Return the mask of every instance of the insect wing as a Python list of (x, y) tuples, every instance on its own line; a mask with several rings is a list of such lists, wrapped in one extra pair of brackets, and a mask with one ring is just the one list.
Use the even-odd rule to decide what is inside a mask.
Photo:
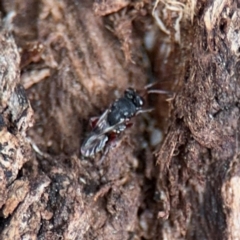
[(127, 119), (122, 119), (116, 124), (112, 126), (109, 126), (109, 123), (107, 121), (107, 116), (109, 112), (109, 110), (106, 110), (99, 119), (97, 123), (96, 122), (96, 126), (93, 130), (93, 132), (100, 137), (100, 136), (105, 135), (111, 132), (111, 131), (115, 131), (120, 125), (124, 125)]
[(99, 134), (100, 134), (109, 126), (107, 122), (107, 115), (109, 111), (110, 110), (106, 110), (102, 115), (97, 122), (95, 128), (94, 126), (93, 132), (95, 132)]
[(97, 122), (95, 127), (88, 137), (85, 139), (81, 147), (81, 154), (85, 157), (92, 157), (97, 153), (103, 150), (107, 143), (109, 139), (108, 134), (109, 133), (117, 130), (119, 126), (123, 125), (125, 129), (125, 124), (126, 120), (125, 119), (121, 119), (118, 123), (110, 127), (107, 121), (107, 115), (109, 112), (109, 110), (106, 110), (102, 115)]
[(106, 110), (99, 119), (96, 124), (93, 130), (90, 134), (84, 141), (82, 144), (81, 149), (81, 154), (85, 157), (92, 157), (97, 153), (103, 150), (108, 140), (108, 137), (109, 136), (105, 135), (104, 131), (108, 126), (107, 119), (107, 115), (109, 110)]
[(92, 157), (97, 153), (103, 150), (108, 140), (108, 136), (104, 135), (99, 135), (92, 132), (85, 140), (82, 145), (81, 148), (81, 154), (85, 157)]

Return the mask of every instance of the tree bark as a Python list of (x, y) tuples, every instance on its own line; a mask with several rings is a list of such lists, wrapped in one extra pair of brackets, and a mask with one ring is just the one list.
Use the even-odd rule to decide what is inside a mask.
[[(0, 123), (0, 205), (1, 210), (0, 225), (0, 239), (172, 239), (238, 239), (240, 235), (239, 216), (239, 128), (240, 86), (238, 62), (240, 45), (239, 30), (239, 7), (237, 1), (160, 1), (143, 0), (139, 1), (121, 0), (89, 1), (57, 0), (49, 1), (24, 0), (7, 1), (3, 0), (0, 5), (2, 16), (0, 39), (0, 108), (1, 112)], [(105, 156), (99, 154), (93, 159), (84, 159), (79, 152), (80, 145), (89, 131), (88, 122), (91, 117), (100, 115), (129, 87), (133, 87), (145, 97), (146, 108), (154, 108), (154, 112), (136, 116), (133, 120), (133, 126), (124, 132)], [(166, 102), (166, 96), (146, 96), (144, 85), (157, 81), (155, 88), (160, 87), (172, 92), (174, 96)], [(160, 135), (166, 132), (164, 140), (160, 143)]]
[[(239, 175), (239, 108), (240, 86), (238, 64), (238, 54), (240, 44), (239, 37), (239, 9), (236, 1), (213, 1), (210, 5), (199, 2), (196, 8), (196, 17), (193, 24), (197, 27), (193, 30), (192, 52), (183, 74), (183, 86), (173, 103), (174, 108), (172, 116), (172, 122), (168, 134), (158, 155), (158, 163), (160, 167), (158, 182), (158, 188), (161, 195), (165, 197), (167, 206), (164, 210), (168, 218), (167, 222), (161, 223), (161, 230), (171, 239), (238, 239), (240, 235), (238, 222), (239, 216), (239, 188), (237, 182)], [(169, 224), (172, 228), (169, 233)]]

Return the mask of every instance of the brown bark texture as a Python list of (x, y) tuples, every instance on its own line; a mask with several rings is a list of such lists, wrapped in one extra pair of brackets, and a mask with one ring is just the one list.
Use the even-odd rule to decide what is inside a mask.
[[(196, 239), (240, 239), (240, 156), (239, 152), (240, 106), (240, 4), (233, 0), (181, 0), (114, 0), (1, 0), (0, 5), (1, 17), (0, 34), (0, 239), (8, 240), (28, 239), (53, 240), (58, 239), (77, 240)], [(89, 119), (102, 114), (129, 87), (136, 89), (145, 99), (144, 109), (153, 108), (153, 111), (137, 115), (130, 121), (134, 124), (123, 132), (105, 155), (101, 153), (90, 159), (83, 158), (78, 149), (90, 130)], [(144, 87), (150, 83), (155, 83), (151, 88), (167, 90), (172, 95), (147, 95)]]

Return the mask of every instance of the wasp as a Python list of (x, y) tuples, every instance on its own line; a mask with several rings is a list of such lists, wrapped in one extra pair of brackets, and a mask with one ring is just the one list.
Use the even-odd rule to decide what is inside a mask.
[[(94, 157), (98, 153), (103, 151), (108, 145), (113, 140), (118, 136), (128, 127), (132, 125), (130, 121), (133, 117), (140, 113), (152, 111), (154, 109), (143, 109), (144, 99), (132, 88), (127, 88), (124, 93), (123, 96), (113, 102), (113, 103), (100, 117), (93, 120), (92, 129), (90, 133), (83, 142), (80, 149), (82, 157)], [(155, 90), (151, 90), (152, 94), (156, 92)], [(161, 89), (159, 93), (163, 93)]]

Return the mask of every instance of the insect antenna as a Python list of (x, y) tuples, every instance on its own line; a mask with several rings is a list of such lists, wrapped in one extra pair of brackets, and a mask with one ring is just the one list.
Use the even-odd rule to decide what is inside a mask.
[(155, 89), (156, 90), (148, 90), (147, 93), (150, 94), (154, 93), (155, 94), (172, 94), (168, 91), (167, 91)]
[(159, 84), (160, 83), (156, 81), (154, 82), (149, 84), (144, 87), (145, 91), (143, 95), (145, 96), (149, 94), (163, 94), (172, 95), (172, 93), (168, 91), (157, 89), (149, 89), (151, 88), (155, 85)]
[(162, 85), (160, 84), (164, 83), (168, 83), (170, 81), (168, 80), (163, 80), (161, 81), (155, 81), (146, 85), (145, 85), (144, 89), (147, 90), (158, 84)]
[(155, 81), (155, 82), (147, 84), (147, 85), (143, 88), (147, 90), (148, 89), (159, 83), (160, 82)]

